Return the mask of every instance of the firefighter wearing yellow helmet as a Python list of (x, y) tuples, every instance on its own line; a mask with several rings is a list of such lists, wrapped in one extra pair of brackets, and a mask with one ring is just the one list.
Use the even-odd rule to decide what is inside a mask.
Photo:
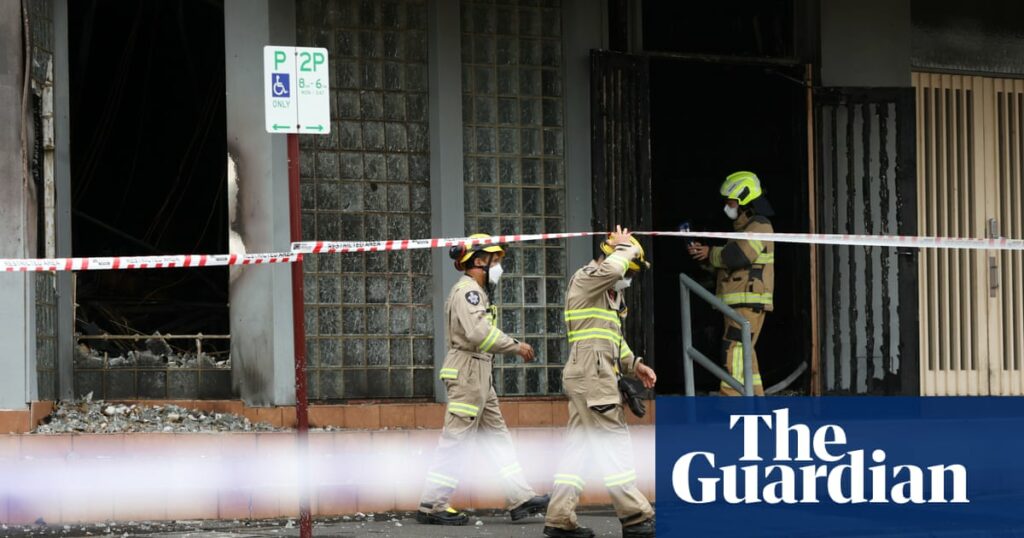
[[(717, 275), (717, 296), (743, 316), (751, 325), (751, 346), (755, 345), (762, 328), (766, 313), (773, 310), (774, 266), (774, 244), (770, 241), (744, 240), (730, 240), (723, 246), (709, 247), (696, 242), (692, 243), (689, 250), (694, 259), (708, 262)], [(754, 172), (741, 171), (728, 175), (719, 192), (725, 200), (724, 212), (732, 219), (735, 232), (772, 233), (773, 227), (768, 217), (774, 214), (764, 194), (761, 184)], [(742, 384), (744, 380), (741, 326), (726, 316), (722, 347), (725, 365), (730, 374)], [(763, 396), (764, 392), (756, 352), (751, 349), (754, 395)], [(719, 392), (724, 395), (740, 395), (729, 385), (722, 381)]]
[(646, 388), (652, 388), (657, 380), (654, 371), (635, 355), (623, 337), (622, 324), (625, 311), (623, 292), (631, 283), (633, 276), (650, 267), (640, 243), (629, 232), (618, 227), (601, 245), (595, 259), (574, 273), (568, 284), (565, 315), (570, 352), (563, 370), (563, 389), (568, 397), (569, 416), (565, 448), (554, 477), (554, 486), (543, 533), (548, 537), (588, 538), (594, 536), (593, 531), (578, 524), (575, 508), (584, 485), (584, 467), (589, 464), (597, 466), (622, 525), (622, 537), (645, 537), (654, 535), (654, 509), (637, 487), (630, 435), (626, 423), (618, 380), (619, 374), (640, 379)]
[(548, 496), (538, 496), (526, 482), (516, 456), (508, 429), (502, 415), (492, 381), (492, 362), (494, 354), (518, 354), (527, 362), (534, 360), (534, 350), (528, 343), (516, 341), (497, 327), (497, 308), (491, 304), (491, 289), (498, 284), (502, 271), (501, 262), (507, 247), (493, 242), (488, 234), (473, 234), (470, 238), (478, 241), (461, 243), (448, 251), (456, 269), (464, 273), (450, 291), (445, 304), (445, 338), (447, 354), (439, 375), (446, 387), (448, 400), (443, 429), (421, 498), (417, 519), (421, 523), (447, 525), (465, 525), (469, 519), (465, 513), (451, 507), (449, 500), (458, 485), (467, 447), (475, 434), (488, 459), (494, 463), (503, 483), (507, 507), (513, 521), (547, 509)]

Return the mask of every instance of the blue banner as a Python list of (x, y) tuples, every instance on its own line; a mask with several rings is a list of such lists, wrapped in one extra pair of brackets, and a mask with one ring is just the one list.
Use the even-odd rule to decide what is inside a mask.
[(656, 491), (659, 536), (769, 537), (952, 536), (1024, 536), (1024, 398), (943, 398), (865, 397), (788, 398), (662, 397), (657, 399), (656, 432)]

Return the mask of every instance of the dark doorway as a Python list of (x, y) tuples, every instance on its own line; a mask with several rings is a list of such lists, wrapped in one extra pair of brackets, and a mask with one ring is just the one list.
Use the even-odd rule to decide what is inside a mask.
[[(718, 189), (729, 172), (751, 170), (760, 177), (777, 215), (771, 219), (777, 232), (806, 232), (808, 227), (805, 88), (799, 83), (803, 68), (692, 62), (666, 58), (651, 58), (652, 178), (654, 230), (675, 230), (681, 221), (690, 220), (695, 230), (732, 231), (732, 225), (723, 212)], [(776, 244), (775, 311), (768, 315), (757, 348), (765, 388), (788, 376), (803, 361), (811, 362), (808, 247), (800, 245)], [(681, 347), (678, 273), (685, 272), (713, 287), (712, 274), (703, 271), (686, 254), (684, 244), (679, 238), (658, 238), (654, 241), (656, 257), (655, 290), (659, 298), (655, 305), (655, 341), (660, 393), (683, 393), (684, 387)], [(720, 360), (722, 316), (700, 301), (693, 303), (694, 345), (708, 356)], [(717, 391), (718, 379), (696, 366), (697, 392)], [(790, 388), (806, 389), (803, 379)]]
[(642, 3), (643, 19), (643, 45), (645, 50), (652, 51), (739, 57), (792, 57), (794, 53), (794, 0), (732, 0), (728, 2), (686, 2), (670, 0), (646, 0)]
[[(74, 256), (114, 256), (227, 252), (228, 234), (224, 41), (224, 9), (220, 0), (77, 0), (69, 3), (69, 15), (72, 220)], [(155, 331), (177, 334), (228, 334), (228, 271), (222, 268), (116, 271), (85, 271), (77, 274), (77, 331), (84, 334), (151, 334)], [(157, 375), (139, 376), (121, 376), (112, 392), (109, 378), (76, 375), (76, 393), (90, 392), (101, 382), (107, 396), (160, 396), (171, 381)], [(227, 353), (227, 341), (204, 342), (206, 354)], [(126, 353), (126, 349), (143, 343), (102, 344), (110, 354)]]

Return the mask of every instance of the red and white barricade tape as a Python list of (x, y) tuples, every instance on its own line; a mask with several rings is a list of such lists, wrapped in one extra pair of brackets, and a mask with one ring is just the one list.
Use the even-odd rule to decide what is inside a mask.
[(102, 270), (131, 269), (147, 269), (247, 265), (294, 262), (301, 258), (301, 253), (290, 253), (191, 255), (177, 255), (110, 257), (31, 259), (0, 259), (0, 272)]
[[(637, 231), (632, 233), (639, 236), (656, 236), (771, 241), (779, 243), (812, 244), (847, 246), (861, 246), (954, 249), (1024, 251), (1024, 240), (1003, 238), (999, 239), (871, 235), (720, 232), (691, 231), (685, 232)], [(292, 243), (292, 251), (304, 253), (335, 253), (388, 251), (448, 247), (459, 244), (469, 244), (509, 243), (603, 235), (606, 232), (581, 232), (577, 233), (555, 233), (524, 235), (504, 235), (483, 239), (469, 237), (372, 241), (310, 241)]]
[(486, 239), (465, 237), (455, 238), (409, 239), (399, 240), (367, 241), (309, 241), (292, 243), (292, 251), (304, 254), (366, 252), (372, 252), (436, 248), (445, 248), (461, 244), (471, 245), (482, 244), (498, 244), (604, 235), (606, 232), (578, 232), (574, 233), (556, 233), (505, 235), (492, 236)]
[(634, 232), (638, 235), (745, 240), (770, 241), (778, 243), (813, 244), (847, 246), (873, 246), (877, 247), (947, 249), (1016, 251), (1024, 251), (1024, 240), (1004, 238), (988, 239), (915, 236), (865, 235), (774, 233), (721, 232), (691, 232)]
[[(377, 252), (450, 247), (456, 245), (501, 244), (583, 237), (602, 236), (607, 232), (570, 232), (559, 233), (500, 235), (484, 239), (471, 237), (384, 240), (378, 241), (308, 241), (292, 243), (290, 253), (149, 256), (37, 259), (0, 259), (0, 272), (106, 270), (196, 267), (290, 263), (300, 260), (303, 254)], [(871, 247), (984, 250), (993, 251), (1024, 251), (1024, 240), (1004, 238), (994, 239), (909, 236), (776, 233), (713, 232), (701, 231), (679, 232), (671, 231), (639, 231), (634, 233), (639, 236), (701, 238), (770, 241), (781, 243)]]

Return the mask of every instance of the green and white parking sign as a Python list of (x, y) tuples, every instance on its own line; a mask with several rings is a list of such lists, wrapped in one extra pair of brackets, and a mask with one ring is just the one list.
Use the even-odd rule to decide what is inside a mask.
[(268, 133), (283, 133), (330, 134), (330, 100), (328, 54), (325, 48), (264, 46), (265, 126)]

